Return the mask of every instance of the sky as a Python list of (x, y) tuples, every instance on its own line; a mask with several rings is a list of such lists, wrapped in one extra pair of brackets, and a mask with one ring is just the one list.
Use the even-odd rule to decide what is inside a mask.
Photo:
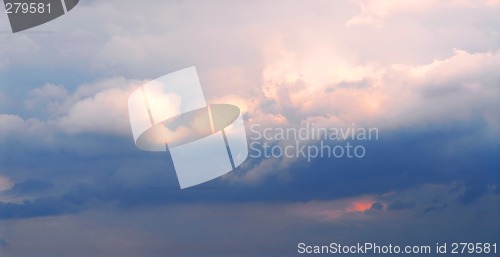
[[(322, 245), (335, 242), (347, 245), (368, 242), (403, 245), (434, 245), (447, 242), (500, 243), (500, 14), (500, 0), (351, 1), (301, 0), (279, 1), (172, 1), (82, 0), (73, 10), (53, 21), (19, 33), (12, 33), (6, 13), (0, 9), (0, 256), (104, 256), (298, 256), (297, 244)], [(237, 169), (217, 179), (188, 189), (180, 189), (169, 152), (143, 152), (135, 146), (128, 114), (127, 99), (133, 91), (152, 79), (195, 65), (207, 102), (237, 105), (243, 114), (251, 156)], [(320, 147), (350, 144), (364, 148), (362, 157), (255, 156), (265, 143), (279, 150), (291, 146)], [(300, 129), (308, 126), (330, 129), (376, 129), (378, 136), (367, 140), (352, 139), (332, 140), (277, 138), (278, 129)], [(267, 132), (268, 138), (257, 137)]]

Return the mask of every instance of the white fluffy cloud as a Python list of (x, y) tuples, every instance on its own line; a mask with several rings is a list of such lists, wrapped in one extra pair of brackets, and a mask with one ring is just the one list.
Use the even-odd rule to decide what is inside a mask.
[(131, 134), (128, 113), (128, 98), (132, 90), (140, 86), (139, 82), (130, 81), (123, 78), (113, 78), (98, 82), (94, 85), (87, 85), (80, 87), (72, 97), (70, 102), (64, 103), (63, 107), (67, 108), (65, 113), (57, 118), (53, 121), (59, 129), (69, 134), (82, 133), (107, 133), (123, 135), (127, 135)]
[(27, 135), (46, 135), (49, 128), (46, 123), (37, 119), (25, 119), (21, 117), (16, 115), (4, 114), (0, 114), (0, 138), (7, 138), (11, 136), (23, 137)]
[(83, 133), (130, 135), (130, 129), (127, 105), (128, 97), (132, 90), (140, 86), (142, 82), (118, 78), (110, 78), (82, 85), (78, 89), (71, 93), (62, 85), (46, 84), (29, 92), (25, 101), (25, 106), (28, 111), (41, 109), (45, 111), (45, 119), (26, 118), (10, 114), (0, 114), (0, 135), (4, 137), (17, 136), (23, 137), (28, 136), (42, 135), (46, 136), (61, 133), (73, 135)]
[[(499, 120), (490, 115), (498, 105), (497, 100), (500, 96), (500, 88), (494, 83), (499, 78), (495, 71), (500, 69), (500, 51), (485, 53), (473, 53), (457, 50), (448, 58), (421, 65), (396, 64), (385, 66), (375, 63), (356, 66), (341, 60), (327, 62), (336, 55), (327, 52), (319, 53), (313, 50), (300, 55), (290, 52), (270, 61), (262, 72), (263, 83), (258, 91), (246, 99), (236, 95), (214, 100), (224, 102), (234, 102), (248, 112), (251, 121), (271, 126), (296, 124), (307, 121), (329, 126), (354, 122), (388, 129), (425, 124), (432, 122), (446, 122), (454, 120), (466, 120), (472, 117), (484, 115), (493, 124), (497, 124)], [(83, 85), (71, 94), (64, 87), (48, 84), (31, 91), (26, 101), (27, 107), (37, 107), (45, 104), (51, 112), (45, 123), (70, 134), (87, 132), (129, 134), (127, 100), (132, 90), (141, 85), (141, 81), (129, 80), (122, 78), (111, 78)], [(2, 128), (5, 133), (18, 132), (24, 121), (20, 117), (3, 114)], [(42, 123), (41, 121), (26, 119), (32, 129)], [(271, 101), (271, 108), (265, 105)], [(276, 51), (286, 51), (277, 47)]]
[(374, 63), (363, 65), (352, 65), (343, 61), (326, 62), (330, 59), (334, 59), (336, 55), (325, 52), (316, 54), (313, 50), (291, 60), (287, 55), (270, 63), (264, 71), (264, 84), (261, 89), (266, 99), (274, 102), (273, 114), (292, 120), (298, 117), (304, 120), (315, 118), (330, 117), (334, 125), (338, 121), (358, 123), (388, 128), (426, 124), (430, 122), (446, 122), (454, 120), (466, 120), (474, 116), (481, 115), (498, 107), (497, 100), (500, 96), (500, 89), (496, 83), (499, 77), (496, 71), (500, 69), (500, 51), (483, 53), (469, 53), (465, 51), (457, 50), (448, 58), (421, 65), (396, 64), (385, 66)]
[(356, 15), (346, 22), (346, 26), (364, 25), (368, 25), (380, 28), (383, 27), (387, 19), (394, 15), (420, 12), (431, 9), (450, 8), (456, 7), (467, 8), (487, 7), (491, 6), (500, 5), (500, 1), (496, 0), (467, 1), (461, 0), (410, 0), (404, 1), (382, 0), (353, 0), (352, 2), (356, 3), (360, 9), (360, 13)]

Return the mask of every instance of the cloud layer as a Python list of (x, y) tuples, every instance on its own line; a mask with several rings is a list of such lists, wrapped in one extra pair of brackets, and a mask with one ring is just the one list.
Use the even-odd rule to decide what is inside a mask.
[[(0, 33), (0, 250), (11, 256), (52, 256), (56, 253), (71, 256), (156, 256), (160, 255), (197, 256), (294, 256), (297, 242), (322, 243), (326, 240), (338, 240), (347, 243), (376, 239), (404, 244), (433, 243), (445, 239), (463, 241), (498, 241), (500, 203), (499, 198), (500, 100), (500, 5), (498, 1), (322, 1), (213, 1), (209, 4), (201, 1), (150, 1), (139, 4), (135, 1), (83, 1), (69, 14), (35, 29), (18, 34)], [(310, 124), (323, 128), (374, 127), (381, 133), (378, 140), (363, 142), (367, 154), (361, 159), (250, 158), (238, 169), (221, 178), (189, 190), (180, 190), (169, 155), (139, 151), (134, 145), (128, 119), (127, 100), (130, 93), (145, 82), (194, 64), (197, 68), (205, 95), (209, 103), (234, 103), (243, 111), (247, 129), (256, 124), (263, 128), (295, 128)], [(294, 142), (269, 140), (270, 144), (283, 146)], [(8, 23), (0, 23), (0, 31), (9, 31)], [(0, 11), (0, 21), (8, 18)], [(308, 145), (320, 144), (312, 139)]]

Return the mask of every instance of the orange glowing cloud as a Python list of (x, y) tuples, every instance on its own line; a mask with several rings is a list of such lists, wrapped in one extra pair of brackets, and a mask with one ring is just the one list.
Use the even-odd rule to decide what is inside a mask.
[(348, 208), (345, 210), (348, 212), (364, 212), (368, 210), (372, 207), (373, 203), (372, 201), (364, 200), (357, 200)]

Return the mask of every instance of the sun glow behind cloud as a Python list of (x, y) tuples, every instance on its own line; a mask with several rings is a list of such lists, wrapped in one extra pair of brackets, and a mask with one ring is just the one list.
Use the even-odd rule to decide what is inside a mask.
[(348, 212), (364, 212), (368, 210), (372, 207), (373, 203), (373, 201), (362, 200), (358, 200), (351, 204), (353, 205), (345, 210)]

